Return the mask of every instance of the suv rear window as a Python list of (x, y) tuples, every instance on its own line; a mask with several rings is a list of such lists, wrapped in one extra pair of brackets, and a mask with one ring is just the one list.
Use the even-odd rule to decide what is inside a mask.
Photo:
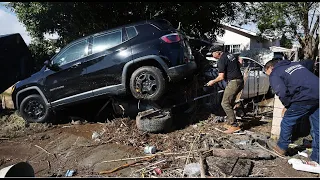
[(128, 38), (129, 39), (130, 39), (136, 36), (137, 34), (137, 33), (136, 29), (132, 26), (133, 27), (127, 27), (126, 30)]
[(156, 26), (161, 30), (174, 30), (175, 28), (174, 29), (172, 25), (169, 21), (163, 20), (157, 20), (151, 23), (152, 24)]
[(93, 44), (92, 53), (95, 53), (100, 52), (118, 45), (121, 44), (122, 40), (122, 34), (120, 30), (106, 34), (98, 35), (94, 37), (93, 38)]

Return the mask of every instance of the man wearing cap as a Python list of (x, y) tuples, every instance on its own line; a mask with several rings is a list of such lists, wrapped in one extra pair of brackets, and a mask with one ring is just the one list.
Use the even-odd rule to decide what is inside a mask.
[(264, 68), (266, 73), (269, 77), (270, 84), (273, 89), (287, 110), (285, 112), (281, 124), (280, 136), (277, 144), (273, 144), (271, 140), (267, 143), (269, 147), (279, 155), (285, 155), (289, 145), (291, 142), (292, 131), (293, 127), (301, 117), (309, 116), (310, 125), (311, 125), (312, 147), (312, 153), (310, 157), (312, 161), (319, 163), (319, 78), (309, 70), (298, 62), (292, 62), (288, 60), (280, 60), (273, 59), (266, 63)]
[(229, 129), (223, 132), (229, 134), (240, 131), (241, 129), (236, 119), (233, 108), (235, 104), (235, 100), (238, 93), (243, 89), (244, 83), (242, 74), (240, 68), (240, 63), (237, 58), (233, 55), (227, 52), (223, 52), (222, 46), (214, 46), (209, 49), (212, 54), (213, 58), (218, 60), (217, 67), (218, 65), (219, 74), (217, 78), (208, 82), (206, 86), (213, 86), (214, 84), (223, 80), (227, 80), (227, 85), (224, 91), (222, 100), (221, 105), (225, 112), (227, 116), (227, 126), (225, 126)]

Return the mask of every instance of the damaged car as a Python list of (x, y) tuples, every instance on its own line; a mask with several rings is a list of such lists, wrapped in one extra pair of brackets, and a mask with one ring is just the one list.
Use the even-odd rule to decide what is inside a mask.
[(49, 60), (45, 62), (45, 64), (41, 70), (30, 77), (17, 83), (12, 94), (12, 98), (15, 107), (26, 121), (31, 122), (48, 122), (53, 118), (52, 114), (55, 109), (81, 102), (87, 101), (102, 97), (125, 96), (132, 96), (136, 99), (154, 101), (161, 99), (167, 90), (167, 86), (172, 82), (178, 82), (185, 77), (192, 74), (196, 69), (196, 64), (187, 39), (183, 32), (179, 31), (172, 27), (171, 23), (165, 20), (149, 20), (118, 27), (95, 34), (90, 35), (71, 42)]

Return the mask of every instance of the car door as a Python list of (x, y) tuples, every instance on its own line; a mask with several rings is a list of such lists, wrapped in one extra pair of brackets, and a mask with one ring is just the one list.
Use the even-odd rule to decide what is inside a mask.
[(89, 88), (93, 91), (93, 95), (95, 96), (117, 91), (117, 88), (122, 88), (122, 71), (125, 63), (132, 59), (130, 45), (127, 40), (125, 43), (124, 41), (127, 37), (124, 29), (119, 29), (109, 32), (101, 33), (93, 36), (91, 41), (92, 45), (89, 51), (91, 51), (91, 55), (88, 56), (87, 63), (86, 82), (88, 82)]
[(83, 94), (80, 98), (80, 93), (83, 93), (80, 86), (84, 86), (83, 81), (83, 75), (85, 74), (86, 70), (82, 63), (85, 61), (88, 53), (88, 43), (87, 39), (81, 39), (67, 46), (58, 53), (51, 61), (51, 66), (56, 66), (59, 70), (52, 71), (48, 69), (45, 71), (51, 71), (44, 81), (44, 85), (49, 95), (49, 99), (54, 106), (57, 105), (66, 104), (83, 98), (83, 96), (90, 97), (92, 93)]
[(244, 86), (243, 91), (241, 98), (250, 98), (254, 97), (258, 95), (262, 95), (267, 93), (269, 88), (269, 77), (263, 72), (263, 68), (262, 65), (253, 60), (248, 58), (242, 57), (243, 61), (243, 63), (241, 68), (242, 72), (246, 69), (245, 68), (249, 67), (249, 73), (248, 78)]

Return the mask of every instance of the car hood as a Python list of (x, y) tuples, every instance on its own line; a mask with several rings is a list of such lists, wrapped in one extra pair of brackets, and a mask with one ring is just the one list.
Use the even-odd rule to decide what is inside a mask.
[(261, 49), (257, 49), (247, 50), (240, 53), (239, 57), (244, 58), (244, 57), (249, 58), (254, 60), (262, 65), (264, 65), (270, 60), (274, 57), (274, 53), (271, 50), (262, 48)]

